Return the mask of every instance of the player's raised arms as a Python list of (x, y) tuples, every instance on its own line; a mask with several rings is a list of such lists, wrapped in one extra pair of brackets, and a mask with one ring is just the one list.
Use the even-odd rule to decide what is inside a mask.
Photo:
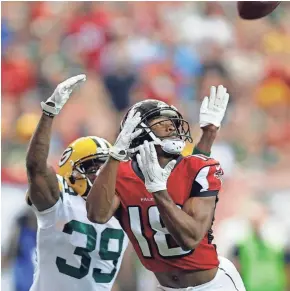
[(123, 124), (122, 129), (114, 145), (110, 150), (110, 157), (100, 172), (89, 193), (87, 200), (87, 207), (88, 217), (90, 221), (102, 224), (107, 222), (112, 217), (119, 206), (120, 201), (115, 192), (115, 187), (117, 174), (119, 163), (128, 159), (128, 154), (127, 150), (129, 147), (132, 140), (142, 132), (141, 128), (135, 131), (136, 126), (141, 120), (139, 112), (135, 114), (135, 110), (131, 110), (128, 116), (126, 123)]
[(47, 99), (46, 103), (42, 102), (41, 104), (43, 111), (42, 115), (36, 130), (30, 142), (26, 158), (26, 165), (28, 180), (29, 181), (28, 198), (39, 211), (42, 211), (49, 208), (55, 204), (59, 198), (59, 188), (55, 172), (52, 167), (48, 166), (47, 163), (53, 118), (58, 114), (69, 98), (74, 88), (81, 82), (86, 81), (86, 76), (82, 74), (68, 79), (62, 83), (58, 85), (51, 97)]

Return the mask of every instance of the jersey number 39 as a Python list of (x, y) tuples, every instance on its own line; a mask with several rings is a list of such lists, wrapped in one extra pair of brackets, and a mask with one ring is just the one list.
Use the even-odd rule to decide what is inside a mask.
[[(56, 257), (56, 264), (58, 268), (59, 272), (75, 278), (80, 279), (88, 275), (91, 262), (91, 258), (90, 253), (95, 250), (96, 247), (97, 233), (94, 227), (91, 225), (74, 220), (73, 220), (65, 224), (63, 231), (68, 234), (72, 234), (74, 231), (83, 234), (87, 236), (87, 242), (86, 247), (76, 247), (73, 255), (77, 255), (81, 257), (81, 266), (78, 268), (67, 264), (65, 259), (60, 257)], [(92, 275), (96, 283), (109, 283), (114, 277), (117, 270), (116, 266), (122, 251), (124, 237), (124, 233), (121, 229), (105, 228), (101, 233), (100, 246), (99, 255), (102, 260), (106, 260), (113, 261), (114, 269), (109, 273), (102, 273), (102, 270), (94, 267)], [(119, 243), (117, 252), (109, 251), (108, 247), (110, 239), (117, 239)]]

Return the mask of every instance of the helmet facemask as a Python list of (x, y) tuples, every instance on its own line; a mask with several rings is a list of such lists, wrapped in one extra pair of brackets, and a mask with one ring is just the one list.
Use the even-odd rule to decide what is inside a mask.
[(109, 155), (103, 155), (102, 158), (100, 155), (93, 157), (87, 157), (76, 162), (72, 167), (72, 173), (69, 179), (72, 185), (76, 183), (81, 180), (85, 180), (86, 184), (87, 184), (86, 191), (82, 196), (85, 198), (92, 186), (95, 179), (100, 171), (101, 168), (107, 159)]

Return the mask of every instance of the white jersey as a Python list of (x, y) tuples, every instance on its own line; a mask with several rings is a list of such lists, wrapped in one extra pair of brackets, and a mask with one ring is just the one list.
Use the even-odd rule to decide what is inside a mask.
[(87, 218), (87, 214), (85, 200), (74, 192), (68, 185), (63, 177), (57, 176), (60, 186), (60, 198), (54, 206), (44, 211), (39, 212), (33, 205), (36, 214), (38, 223), (37, 244), (37, 258), (34, 277), (34, 281), (30, 291), (77, 291), (84, 290), (86, 291), (111, 290), (113, 284), (118, 273), (125, 250), (128, 244), (128, 239), (121, 227), (117, 219), (113, 217), (105, 224), (98, 224), (90, 222)]

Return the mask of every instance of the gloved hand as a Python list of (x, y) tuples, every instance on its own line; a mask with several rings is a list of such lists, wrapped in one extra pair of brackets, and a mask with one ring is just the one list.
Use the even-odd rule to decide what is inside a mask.
[(113, 147), (110, 148), (110, 152), (109, 153), (113, 158), (120, 161), (124, 161), (127, 160), (127, 153), (131, 143), (133, 139), (134, 139), (141, 134), (142, 130), (143, 129), (139, 129), (135, 131), (137, 125), (140, 123), (141, 119), (140, 112), (134, 113), (137, 112), (133, 109), (131, 109), (120, 133)]
[(144, 176), (145, 180), (145, 186), (148, 192), (152, 193), (167, 189), (167, 181), (177, 161), (175, 160), (170, 161), (163, 169), (160, 165), (157, 156), (156, 150), (154, 144), (147, 141), (145, 141), (144, 144), (139, 147), (139, 154), (137, 154), (137, 162)]
[(215, 86), (212, 86), (210, 91), (210, 95), (209, 99), (206, 95), (201, 105), (200, 112), (200, 116), (199, 123), (201, 128), (211, 124), (215, 125), (216, 127), (220, 127), (221, 125), (221, 121), (222, 121), (225, 114), (229, 98), (229, 94), (227, 93), (227, 89), (221, 85), (219, 85), (217, 91)]
[(86, 75), (82, 74), (78, 75), (70, 78), (59, 84), (58, 85), (55, 90), (51, 97), (48, 98), (46, 102), (41, 102), (41, 106), (43, 110), (44, 113), (49, 116), (52, 117), (56, 116), (60, 111), (68, 100), (72, 92), (78, 84), (85, 81), (86, 79)]

